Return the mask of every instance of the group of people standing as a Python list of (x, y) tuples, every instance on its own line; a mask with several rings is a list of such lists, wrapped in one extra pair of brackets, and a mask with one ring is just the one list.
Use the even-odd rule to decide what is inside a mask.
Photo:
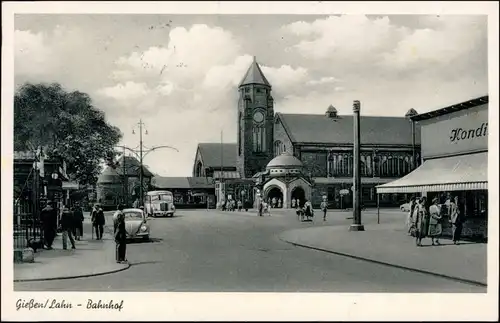
[(84, 218), (83, 211), (79, 204), (75, 203), (73, 207), (69, 208), (64, 205), (60, 208), (61, 212), (59, 216), (53, 202), (49, 200), (46, 204), (46, 206), (41, 210), (40, 217), (44, 234), (44, 244), (47, 250), (53, 249), (52, 245), (59, 229), (62, 234), (63, 249), (67, 249), (67, 241), (69, 237), (72, 249), (76, 249), (75, 240), (80, 240), (83, 233), (83, 224)]
[(408, 234), (416, 237), (416, 246), (422, 246), (422, 239), (426, 237), (430, 237), (433, 245), (440, 245), (439, 239), (442, 234), (442, 229), (443, 221), (448, 220), (452, 225), (452, 239), (454, 244), (459, 244), (462, 228), (463, 220), (461, 213), (457, 196), (448, 199), (444, 205), (440, 204), (437, 197), (432, 200), (432, 205), (428, 206), (426, 196), (420, 198), (412, 197), (410, 201), (410, 209), (407, 220), (408, 230)]

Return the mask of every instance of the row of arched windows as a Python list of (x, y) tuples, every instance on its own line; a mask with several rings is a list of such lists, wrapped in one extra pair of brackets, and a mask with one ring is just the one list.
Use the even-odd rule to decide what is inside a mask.
[[(371, 154), (361, 154), (360, 169), (361, 176), (401, 177), (411, 172), (411, 157), (408, 155), (388, 155), (374, 156)], [(329, 177), (340, 176), (352, 176), (354, 168), (354, 161), (352, 153), (346, 153), (329, 153), (327, 161), (327, 172)]]

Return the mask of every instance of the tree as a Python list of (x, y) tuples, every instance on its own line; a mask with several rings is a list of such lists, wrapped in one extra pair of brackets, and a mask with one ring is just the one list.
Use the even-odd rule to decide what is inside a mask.
[(48, 158), (61, 158), (66, 162), (68, 176), (82, 184), (95, 184), (104, 162), (109, 165), (114, 165), (116, 154), (114, 148), (118, 143), (122, 136), (119, 129), (107, 123), (103, 112), (94, 107), (91, 99), (88, 94), (77, 91), (68, 92), (59, 84), (36, 84), (26, 83), (16, 91), (14, 99), (14, 149), (24, 151), (28, 150), (33, 151), (38, 147), (43, 147)]

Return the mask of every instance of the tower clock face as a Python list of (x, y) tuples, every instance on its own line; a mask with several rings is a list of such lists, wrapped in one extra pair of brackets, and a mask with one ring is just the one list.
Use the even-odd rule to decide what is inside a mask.
[(255, 112), (253, 116), (253, 120), (257, 123), (262, 123), (264, 120), (264, 114), (260, 111), (256, 111), (258, 112)]

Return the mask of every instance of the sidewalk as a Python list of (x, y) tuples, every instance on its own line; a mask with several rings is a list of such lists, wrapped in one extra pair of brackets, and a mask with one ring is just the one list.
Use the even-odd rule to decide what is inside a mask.
[(64, 279), (85, 277), (101, 275), (121, 271), (129, 268), (130, 264), (117, 264), (115, 260), (115, 245), (112, 235), (106, 226), (102, 240), (92, 240), (91, 233), (84, 235), (81, 241), (76, 241), (76, 249), (72, 251), (70, 242), (68, 240), (68, 249), (63, 251), (62, 244), (62, 235), (59, 234), (53, 244), (53, 250), (39, 250), (35, 255), (35, 259), (34, 263), (24, 263), (14, 264), (14, 282)]
[(487, 244), (464, 242), (459, 245), (453, 245), (452, 241), (447, 239), (441, 239), (441, 246), (432, 246), (430, 238), (423, 239), (423, 247), (416, 247), (414, 238), (407, 235), (404, 227), (400, 224), (366, 224), (364, 232), (350, 232), (348, 226), (327, 226), (314, 228), (298, 229), (284, 232), (278, 236), (283, 241), (304, 247), (388, 265), (486, 286), (487, 282)]

